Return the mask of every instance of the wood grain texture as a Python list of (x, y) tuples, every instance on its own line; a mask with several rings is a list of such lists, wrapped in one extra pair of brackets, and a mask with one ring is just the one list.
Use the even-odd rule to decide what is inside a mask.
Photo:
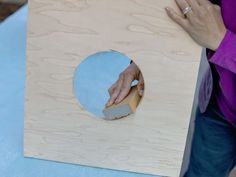
[[(164, 8), (167, 4), (175, 8), (174, 1), (170, 0), (71, 0), (29, 0), (28, 40), (27, 45), (27, 72), (25, 112), (24, 147), (24, 156), (72, 163), (121, 170), (168, 176), (179, 176), (189, 124), (200, 58), (201, 50), (180, 27), (173, 23), (166, 15)], [(73, 86), (73, 75), (77, 66), (84, 58), (99, 51), (106, 51), (111, 49), (121, 52), (132, 58), (142, 71), (145, 81), (145, 94), (135, 113), (126, 118), (113, 121), (108, 121), (96, 119), (81, 106), (75, 97)]]

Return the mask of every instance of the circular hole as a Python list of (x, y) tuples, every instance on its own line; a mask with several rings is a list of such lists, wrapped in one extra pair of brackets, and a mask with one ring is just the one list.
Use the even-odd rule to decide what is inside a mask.
[[(125, 55), (119, 52), (115, 51), (107, 51), (103, 52), (99, 52), (89, 56), (80, 63), (75, 72), (74, 77), (74, 91), (77, 98), (81, 106), (87, 111), (91, 113), (97, 117), (108, 120), (113, 120), (119, 118), (124, 117), (135, 112), (135, 108), (137, 107), (141, 100), (144, 95), (140, 92), (144, 92), (144, 83), (143, 79), (142, 74), (138, 66)], [(108, 106), (108, 102), (111, 98), (108, 90), (114, 84), (116, 85), (113, 90), (120, 91), (118, 95), (122, 93), (126, 93), (121, 98), (120, 103), (114, 103)], [(122, 92), (116, 86), (119, 84), (115, 84), (121, 78), (128, 81), (126, 82), (118, 82), (121, 83), (127, 83), (128, 87), (128, 93), (127, 90)], [(141, 89), (139, 93), (137, 84), (139, 84)]]

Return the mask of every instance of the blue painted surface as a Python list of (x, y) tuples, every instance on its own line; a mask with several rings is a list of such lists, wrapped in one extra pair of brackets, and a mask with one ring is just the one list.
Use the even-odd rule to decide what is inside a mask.
[(0, 177), (151, 177), (151, 175), (147, 175), (123, 172), (75, 165), (59, 163), (41, 160), (25, 158), (23, 156), (23, 123), (24, 111), (23, 113), (25, 74), (25, 57), (26, 35), (26, 25), (27, 7), (24, 7), (19, 11), (0, 25)]
[[(101, 118), (104, 117), (102, 111), (106, 103), (109, 98), (108, 90), (111, 86), (118, 78), (120, 73), (126, 69), (130, 62), (130, 59), (125, 55), (115, 51), (107, 51), (103, 52), (99, 52), (88, 57), (80, 63), (75, 73), (74, 80), (74, 87), (76, 95), (79, 101), (84, 108), (88, 111)], [(134, 80), (133, 84), (137, 83)]]

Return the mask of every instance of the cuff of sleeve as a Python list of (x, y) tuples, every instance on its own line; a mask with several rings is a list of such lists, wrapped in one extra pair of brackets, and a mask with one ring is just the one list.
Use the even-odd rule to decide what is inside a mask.
[(236, 35), (232, 32), (228, 30), (225, 35), (218, 48), (215, 53), (209, 56), (209, 61), (213, 63), (231, 71), (234, 73), (236, 73)]

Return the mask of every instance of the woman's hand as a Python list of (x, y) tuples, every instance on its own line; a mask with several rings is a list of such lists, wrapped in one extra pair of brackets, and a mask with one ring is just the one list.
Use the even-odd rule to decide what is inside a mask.
[(144, 91), (144, 80), (142, 74), (137, 65), (133, 62), (119, 75), (119, 79), (110, 87), (108, 91), (109, 91), (110, 98), (107, 103), (106, 106), (110, 106), (115, 103), (116, 104), (121, 102), (128, 94), (131, 88), (131, 85), (134, 80), (138, 80), (139, 82), (137, 86), (138, 90), (140, 96), (142, 96)]
[(184, 28), (195, 41), (203, 47), (208, 48), (214, 51), (218, 48), (226, 33), (226, 27), (225, 27), (221, 13), (221, 10), (219, 6), (213, 4), (208, 0), (175, 0), (178, 6), (182, 12), (188, 7), (190, 6), (192, 10), (190, 10), (186, 15), (178, 15), (172, 8), (168, 7), (166, 9), (168, 16), (174, 21)]

